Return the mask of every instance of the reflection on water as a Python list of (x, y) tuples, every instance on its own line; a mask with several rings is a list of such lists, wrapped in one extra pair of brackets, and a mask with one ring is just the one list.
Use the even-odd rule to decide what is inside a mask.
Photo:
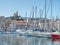
[(0, 45), (60, 45), (60, 41), (52, 41), (52, 39), (44, 38), (31, 37), (21, 36), (20, 36), (17, 34), (0, 34)]

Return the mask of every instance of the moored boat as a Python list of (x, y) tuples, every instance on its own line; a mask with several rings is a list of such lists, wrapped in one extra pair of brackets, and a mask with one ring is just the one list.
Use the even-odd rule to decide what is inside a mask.
[(51, 34), (51, 38), (54, 39), (60, 39), (60, 33), (58, 32), (54, 32)]

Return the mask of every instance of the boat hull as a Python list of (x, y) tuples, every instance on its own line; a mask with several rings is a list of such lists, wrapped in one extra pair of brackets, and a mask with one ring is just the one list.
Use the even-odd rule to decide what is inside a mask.
[(60, 39), (60, 34), (51, 34), (51, 37), (54, 39)]

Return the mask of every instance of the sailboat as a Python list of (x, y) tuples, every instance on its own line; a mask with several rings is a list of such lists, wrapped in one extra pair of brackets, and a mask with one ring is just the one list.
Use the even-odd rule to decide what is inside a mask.
[[(60, 39), (60, 32), (58, 32), (58, 29), (52, 29), (51, 38), (54, 39)], [(52, 0), (51, 1), (51, 17), (52, 15)], [(58, 23), (58, 28), (59, 26), (59, 22)], [(60, 20), (56, 20), (58, 21)], [(53, 27), (53, 24), (52, 25)]]
[(52, 31), (54, 31), (51, 35), (52, 39), (60, 39), (60, 32), (58, 32), (59, 30), (60, 25), (59, 27), (59, 25), (60, 21), (58, 20), (57, 19), (58, 23), (57, 22), (58, 27), (57, 25), (58, 29), (54, 30)]

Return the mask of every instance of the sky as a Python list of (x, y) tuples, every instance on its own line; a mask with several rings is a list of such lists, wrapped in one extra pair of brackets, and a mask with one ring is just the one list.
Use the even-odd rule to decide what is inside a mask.
[[(25, 13), (27, 13), (27, 17), (30, 17), (30, 13), (32, 10), (33, 5), (34, 7), (37, 6), (37, 17), (41, 16), (39, 14), (39, 10), (41, 10), (39, 9), (44, 10), (44, 7), (45, 3), (44, 2), (45, 0), (0, 0), (0, 16), (3, 16), (8, 17), (13, 15), (14, 13), (14, 12), (18, 11), (19, 15), (22, 15), (20, 16), (25, 17)], [(60, 0), (53, 0), (52, 6), (53, 4), (52, 8), (53, 7), (52, 9), (54, 19), (56, 16), (60, 18)], [(50, 0), (46, 0), (46, 9), (47, 18), (50, 18), (51, 16), (51, 11), (50, 4)], [(44, 18), (44, 13), (43, 16)], [(44, 12), (44, 11), (43, 10), (43, 12)]]

